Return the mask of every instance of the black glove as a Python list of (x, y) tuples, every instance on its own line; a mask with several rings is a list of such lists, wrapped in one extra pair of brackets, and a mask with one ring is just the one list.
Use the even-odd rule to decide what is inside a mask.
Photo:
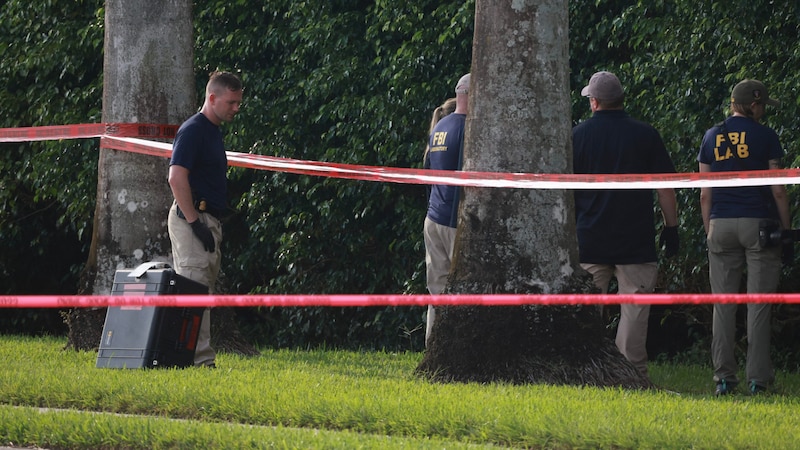
[(198, 219), (190, 224), (193, 232), (198, 238), (204, 246), (206, 251), (211, 252), (215, 252), (215, 241), (213, 236), (209, 228), (202, 222)]
[(782, 258), (782, 262), (784, 266), (791, 266), (794, 261), (794, 241), (782, 242), (782, 252), (781, 254)]
[(666, 251), (665, 253), (666, 257), (670, 257), (675, 256), (678, 252), (679, 246), (679, 242), (678, 227), (676, 226), (669, 227), (665, 226), (662, 231), (659, 240), (659, 247), (666, 247)]

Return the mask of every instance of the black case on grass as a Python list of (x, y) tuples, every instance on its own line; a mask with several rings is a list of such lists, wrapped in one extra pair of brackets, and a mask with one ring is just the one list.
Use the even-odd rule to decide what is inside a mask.
[[(133, 306), (108, 307), (98, 352), (96, 368), (130, 368), (188, 367), (193, 365), (196, 345), (204, 308)], [(166, 263), (144, 263), (135, 269), (116, 270), (111, 295), (132, 295), (136, 296), (188, 294), (208, 294), (208, 287), (177, 274)]]

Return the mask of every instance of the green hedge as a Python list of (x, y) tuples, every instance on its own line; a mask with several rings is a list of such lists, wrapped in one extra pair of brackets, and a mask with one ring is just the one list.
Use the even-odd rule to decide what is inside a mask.
[[(313, 160), (399, 167), (419, 167), (431, 110), (452, 93), (453, 82), (470, 68), (474, 1), (240, 1), (203, 0), (194, 2), (197, 88), (200, 94), (208, 72), (216, 68), (240, 71), (246, 85), (245, 106), (236, 121), (228, 126), (228, 147), (237, 151)], [(569, 1), (573, 123), (588, 117), (588, 105), (577, 93), (595, 70), (616, 71), (627, 89), (629, 113), (658, 127), (680, 171), (697, 171), (696, 154), (704, 130), (725, 117), (725, 101), (734, 83), (746, 77), (761, 78), (784, 104), (769, 112), (766, 122), (778, 131), (788, 154), (786, 165), (797, 166), (798, 67), (800, 6), (796, 3), (736, 0), (723, 5), (682, 1)], [(231, 202), (239, 212), (226, 223), (224, 274), (228, 291), (240, 293), (424, 293), (424, 249), (421, 234), (426, 202), (423, 186), (354, 181), (231, 168)], [(97, 142), (90, 140), (0, 145), (0, 273), (6, 293), (73, 293), (88, 250), (96, 186)], [(95, 122), (100, 120), (102, 84), (103, 1), (9, 0), (0, 19), (0, 77), (3, 127)], [(421, 347), (423, 308), (290, 308), (240, 310), (241, 322), (253, 340), (273, 346)], [(708, 292), (706, 254), (696, 189), (682, 189), (679, 195), (682, 251), (677, 258), (664, 262), (659, 290), (673, 292)], [(705, 346), (711, 314), (708, 306), (681, 306), (658, 311), (656, 331)], [(798, 308), (784, 305), (776, 308), (775, 344), (783, 356), (796, 353)], [(7, 328), (49, 328), (23, 310)], [(797, 268), (785, 269), (781, 290), (798, 291)], [(791, 186), (793, 209), (797, 209), (796, 188)], [(47, 267), (47, 277), (35, 276)]]

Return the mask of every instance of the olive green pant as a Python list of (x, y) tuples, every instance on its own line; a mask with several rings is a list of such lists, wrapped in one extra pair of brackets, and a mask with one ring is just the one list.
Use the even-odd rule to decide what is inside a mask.
[[(746, 268), (747, 293), (771, 293), (776, 291), (780, 277), (781, 263), (780, 247), (761, 248), (758, 239), (759, 222), (764, 219), (752, 218), (711, 219), (707, 238), (711, 289), (714, 294), (739, 293), (742, 278)], [(770, 355), (771, 317), (771, 304), (747, 304), (746, 330), (748, 343), (746, 359), (746, 376), (749, 381), (765, 387), (774, 382), (774, 371)], [(737, 304), (715, 304), (713, 309), (712, 338), (712, 357), (715, 381), (725, 380), (732, 383), (738, 383), (738, 367), (735, 354), (736, 340), (736, 322)]]

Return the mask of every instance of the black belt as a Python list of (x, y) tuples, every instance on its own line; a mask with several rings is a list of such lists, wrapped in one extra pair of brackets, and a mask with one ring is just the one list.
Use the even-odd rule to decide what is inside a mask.
[(205, 213), (209, 214), (214, 217), (218, 220), (222, 221), (222, 215), (219, 213), (215, 211), (207, 210), (203, 211), (198, 211), (201, 213)]
[[(200, 213), (206, 213), (211, 215), (218, 220), (222, 220), (223, 216), (222, 212), (218, 210), (213, 208), (209, 208), (204, 201), (200, 201), (195, 203), (195, 209)], [(180, 208), (176, 203), (176, 213), (178, 217), (185, 220), (185, 216)]]
[(215, 208), (214, 208), (207, 204), (207, 201), (203, 200), (195, 201), (194, 207), (197, 211), (203, 213), (207, 213), (219, 220), (221, 220), (224, 212)]

